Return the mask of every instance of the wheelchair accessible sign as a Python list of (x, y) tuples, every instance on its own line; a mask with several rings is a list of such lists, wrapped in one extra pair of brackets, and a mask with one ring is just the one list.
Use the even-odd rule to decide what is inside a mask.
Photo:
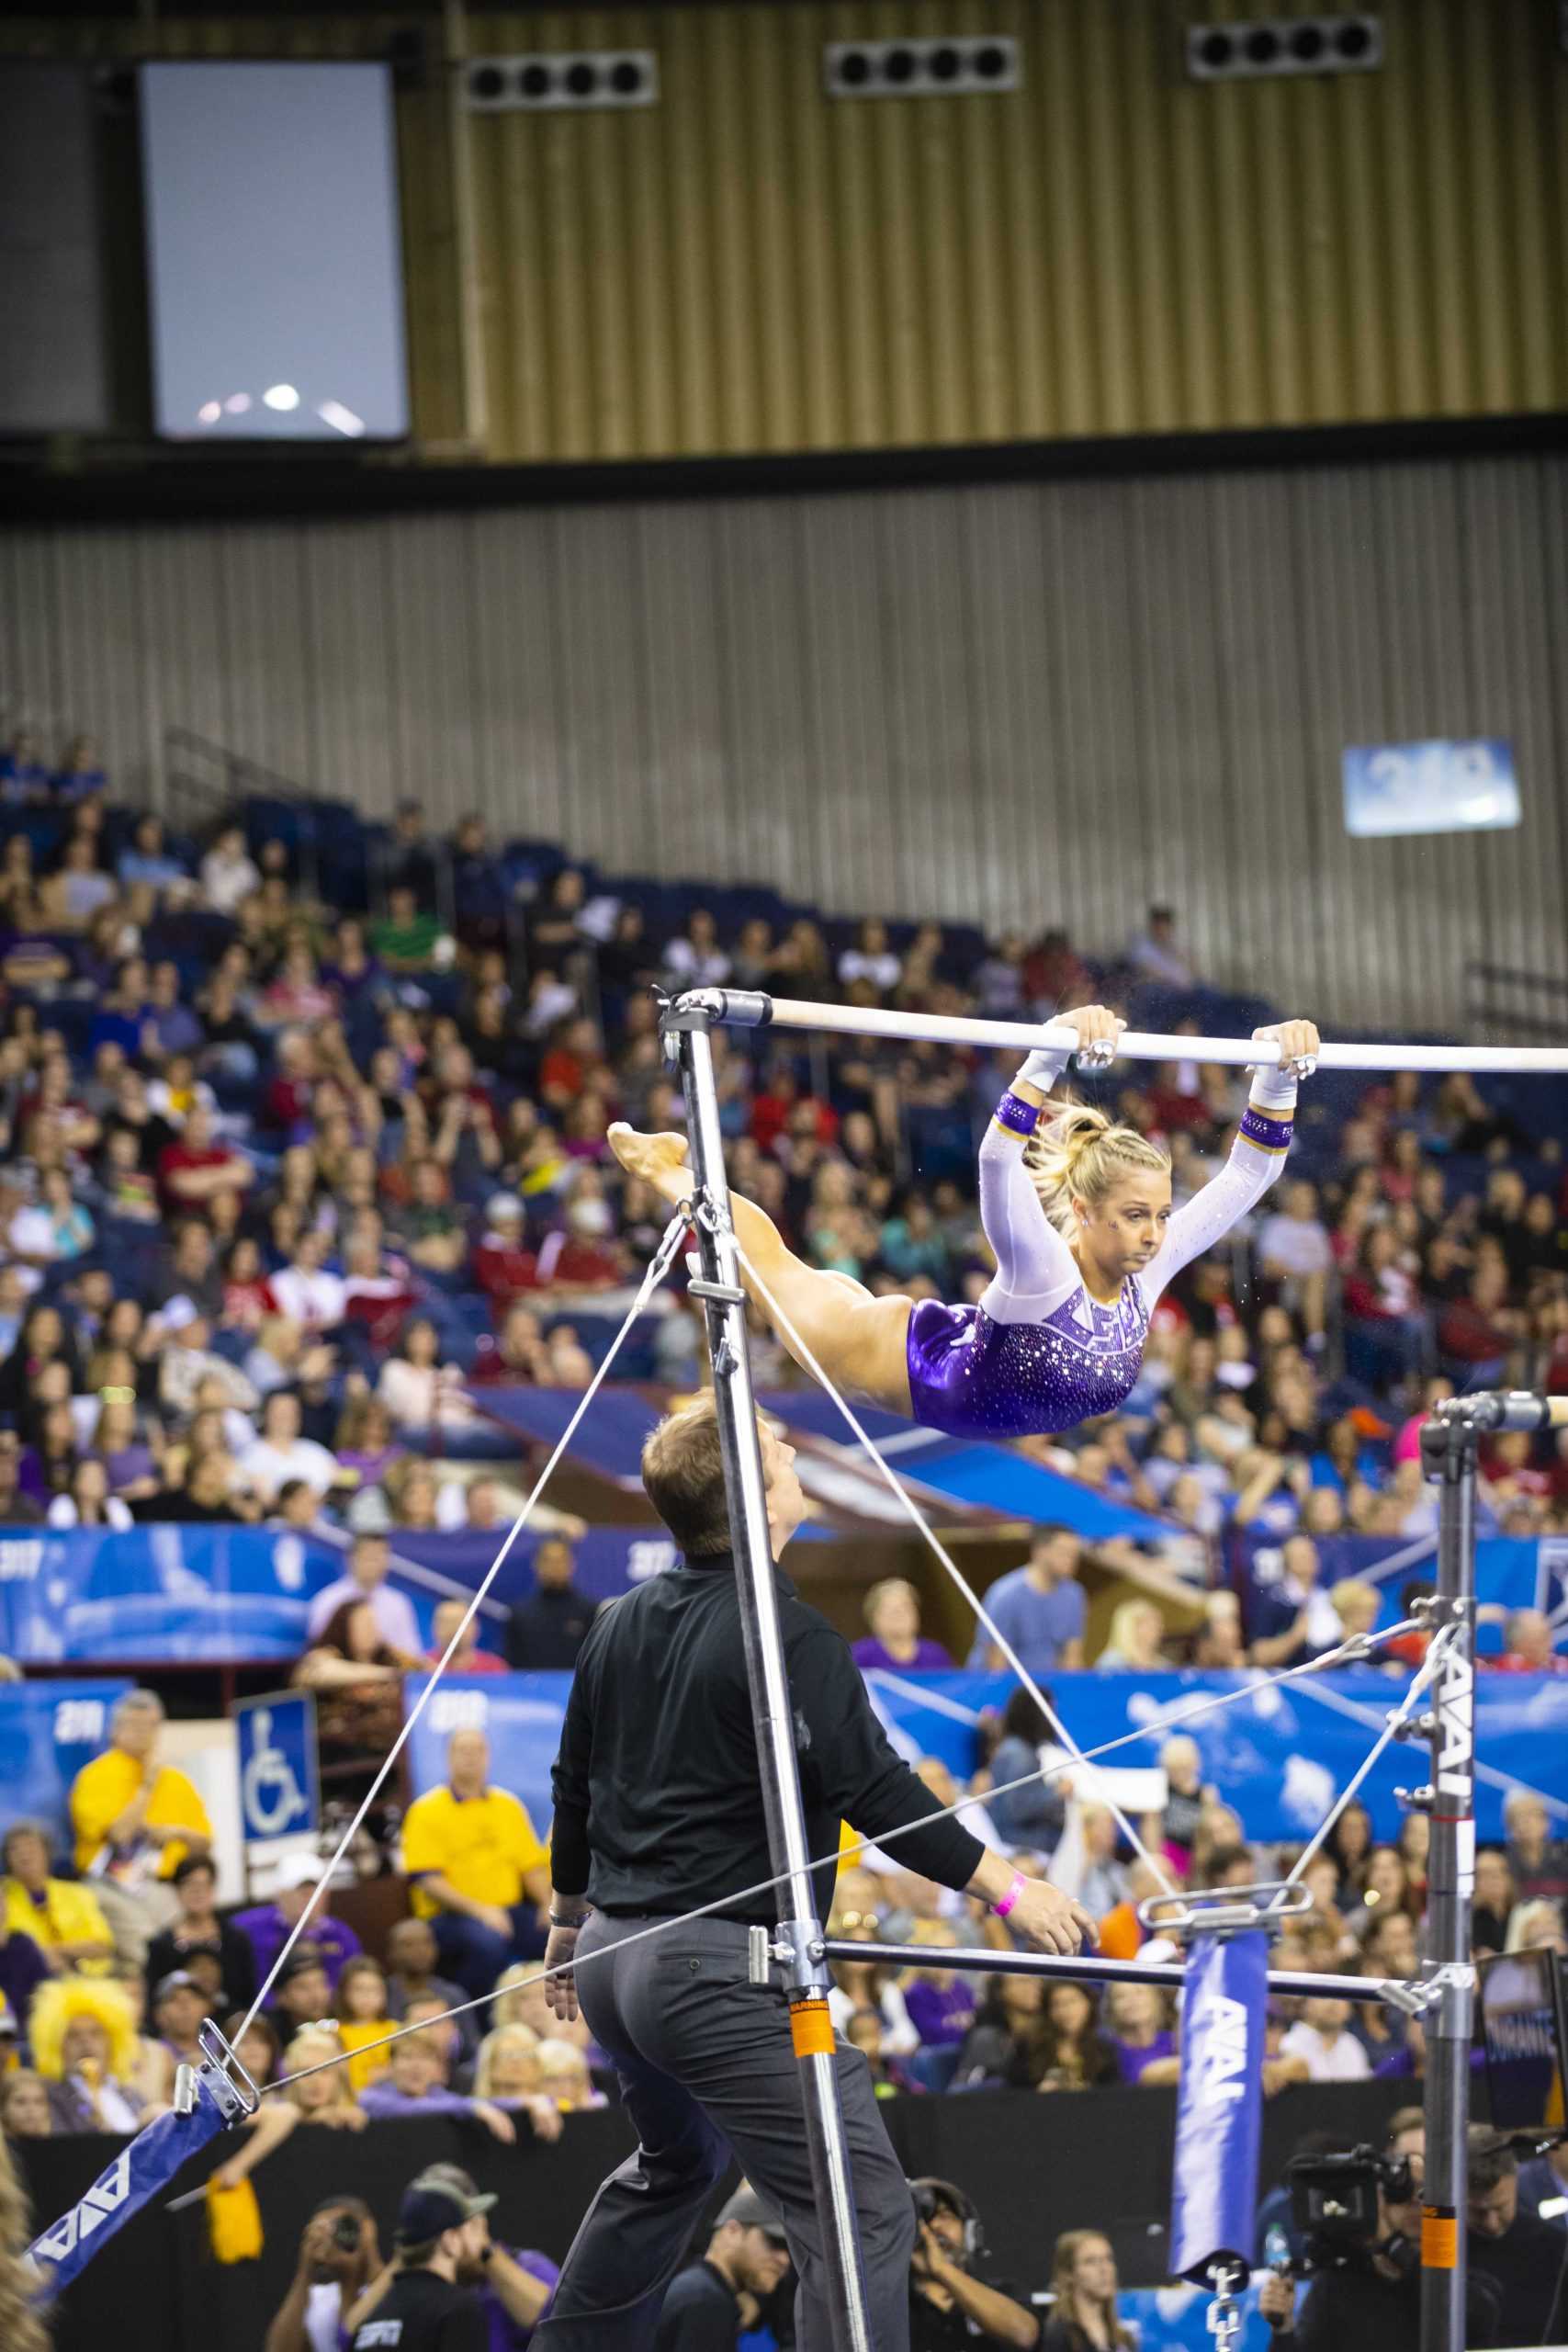
[(236, 1702), (234, 1710), (238, 1737), (241, 1805), (244, 1843), (249, 1848), (315, 1830), (320, 1806), (314, 1698), (310, 1692), (282, 1692)]

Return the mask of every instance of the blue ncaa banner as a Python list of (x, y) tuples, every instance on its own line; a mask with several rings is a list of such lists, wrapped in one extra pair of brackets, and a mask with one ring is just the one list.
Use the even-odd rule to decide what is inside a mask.
[(37, 1820), (48, 1825), (61, 1851), (70, 1848), (69, 1792), (76, 1776), (108, 1743), (108, 1728), (115, 1704), (132, 1686), (128, 1679), (0, 1684), (0, 1832), (17, 1820)]

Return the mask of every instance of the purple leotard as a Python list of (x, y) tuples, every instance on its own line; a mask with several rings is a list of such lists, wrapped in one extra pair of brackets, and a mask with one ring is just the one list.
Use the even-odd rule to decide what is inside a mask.
[(1149, 1264), (1125, 1279), (1119, 1300), (1107, 1306), (1089, 1297), (1066, 1241), (1047, 1218), (1022, 1152), (1040, 1114), (1017, 1097), (1004, 1094), (980, 1152), (981, 1213), (998, 1272), (976, 1307), (919, 1301), (910, 1312), (906, 1348), (912, 1412), (917, 1421), (955, 1436), (1009, 1436), (1059, 1432), (1121, 1407), (1137, 1381), (1153, 1307), (1174, 1275), (1231, 1228), (1258, 1201), (1281, 1171), (1292, 1136), (1294, 1082), (1259, 1071), (1227, 1166), (1170, 1218), (1161, 1248)]

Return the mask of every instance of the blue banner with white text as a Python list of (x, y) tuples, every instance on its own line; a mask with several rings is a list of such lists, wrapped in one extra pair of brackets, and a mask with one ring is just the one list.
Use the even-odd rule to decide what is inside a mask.
[[(1361, 1667), (1279, 1684), (1261, 1673), (1057, 1674), (1050, 1684), (1063, 1720), (1080, 1747), (1089, 1751), (1126, 1739), (1107, 1762), (1138, 1767), (1156, 1764), (1160, 1739), (1176, 1729), (1190, 1734), (1201, 1750), (1202, 1780), (1219, 1785), (1255, 1840), (1300, 1842), (1316, 1827), (1336, 1794), (1360, 1764), (1404, 1686), (1404, 1679)], [(1503, 1796), (1516, 1784), (1539, 1790), (1568, 1835), (1568, 1678), (1483, 1672), (1477, 1679), (1477, 1822), (1481, 1838), (1501, 1838)], [(938, 1754), (960, 1775), (975, 1770), (982, 1708), (1002, 1709), (1013, 1686), (1008, 1674), (885, 1675), (868, 1675), (878, 1706), (927, 1753)], [(1410, 1781), (1412, 1752), (1395, 1747), (1380, 1758), (1361, 1792), (1380, 1839), (1394, 1837), (1403, 1815), (1393, 1790)], [(1187, 1719), (1208, 1697), (1240, 1687), (1247, 1695), (1224, 1707)]]
[(62, 2291), (108, 2239), (173, 2180), (188, 2158), (207, 2144), (224, 2125), (211, 2093), (202, 2086), (189, 2113), (164, 2112), (123, 2146), (74, 2207), (43, 2232), (28, 2249), (27, 2261), (36, 2267), (43, 2292), (51, 2296)]
[[(216, 1663), (297, 1658), (304, 1649), (310, 1600), (344, 1573), (346, 1544), (286, 1529), (146, 1524), (124, 1532), (0, 1528), (0, 1652), (25, 1665), (64, 1663)], [(468, 1595), (481, 1582), (505, 1541), (504, 1531), (426, 1534), (394, 1531), (392, 1581), (412, 1599), (427, 1645), (434, 1605), (446, 1594)], [(675, 1548), (659, 1530), (643, 1527), (595, 1528), (574, 1546), (576, 1583), (598, 1599), (612, 1598), (671, 1564)], [(481, 1645), (501, 1652), (505, 1606), (533, 1590), (532, 1558), (541, 1537), (527, 1532), (513, 1548), (493, 1588), (497, 1606), (480, 1619)]]
[[(1558, 1624), (1560, 1643), (1568, 1619), (1568, 1538), (1525, 1539), (1484, 1536), (1476, 1546), (1477, 1598), (1483, 1610), (1542, 1609)], [(1325, 1591), (1341, 1579), (1354, 1578), (1378, 1586), (1383, 1602), (1379, 1623), (1386, 1627), (1398, 1621), (1400, 1594), (1406, 1583), (1435, 1584), (1437, 1538), (1405, 1539), (1355, 1535), (1337, 1535), (1316, 1539), (1320, 1585)], [(1245, 1529), (1233, 1533), (1231, 1544), (1247, 1631), (1255, 1634), (1285, 1574), (1281, 1538)], [(1477, 1645), (1482, 1656), (1499, 1654), (1506, 1645), (1501, 1619), (1483, 1615), (1478, 1626)]]
[[(1366, 1670), (1315, 1677), (1280, 1688), (1262, 1676), (1059, 1674), (1051, 1684), (1062, 1718), (1080, 1747), (1089, 1751), (1136, 1734), (1107, 1761), (1146, 1768), (1156, 1763), (1160, 1743), (1174, 1728), (1189, 1731), (1201, 1747), (1203, 1781), (1219, 1785), (1255, 1841), (1300, 1843), (1316, 1827), (1380, 1733), (1403, 1685)], [(406, 1751), (416, 1792), (443, 1781), (446, 1743), (455, 1729), (480, 1727), (491, 1740), (493, 1779), (521, 1797), (541, 1834), (551, 1812), (549, 1779), (570, 1683), (564, 1672), (443, 1678)], [(1503, 1795), (1516, 1783), (1539, 1789), (1568, 1835), (1568, 1678), (1483, 1674), (1477, 1690), (1477, 1816), (1482, 1838), (1501, 1838)], [(897, 1676), (873, 1671), (866, 1679), (878, 1711), (914, 1752), (940, 1756), (964, 1780), (976, 1769), (983, 1711), (1002, 1709), (1013, 1685), (1008, 1676), (952, 1673)], [(1393, 1838), (1403, 1816), (1393, 1789), (1410, 1779), (1410, 1752), (1397, 1748), (1380, 1758), (1362, 1792), (1380, 1838)], [(1238, 1689), (1247, 1695), (1190, 1723), (1180, 1720), (1206, 1699)], [(410, 1678), (406, 1702), (411, 1708), (423, 1682)]]
[(78, 1772), (107, 1746), (113, 1706), (132, 1686), (126, 1679), (83, 1681), (65, 1679), (0, 1684), (0, 1833), (18, 1820), (38, 1820), (49, 1826), (58, 1850), (69, 1850), (68, 1803), (70, 1788)]
[(1174, 2166), (1170, 2266), (1173, 2274), (1213, 2285), (1226, 2273), (1233, 2280), (1248, 2267), (1254, 2235), (1261, 2132), (1269, 1939), (1258, 1930), (1224, 1939), (1212, 1932), (1196, 1935), (1190, 1950), (1181, 2012), (1181, 2055)]

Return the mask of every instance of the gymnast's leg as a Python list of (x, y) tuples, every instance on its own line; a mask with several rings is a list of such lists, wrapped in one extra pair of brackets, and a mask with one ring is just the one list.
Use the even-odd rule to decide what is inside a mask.
[[(767, 1213), (739, 1194), (731, 1194), (731, 1210), (739, 1240), (756, 1271), (756, 1280), (743, 1268), (745, 1285), (765, 1317), (770, 1309), (758, 1283), (764, 1284), (828, 1378), (839, 1388), (904, 1416), (911, 1411), (906, 1343), (912, 1302), (906, 1296), (877, 1297), (845, 1275), (812, 1268), (789, 1250)], [(620, 1163), (677, 1206), (692, 1196), (695, 1180), (687, 1159), (687, 1138), (677, 1133), (645, 1136), (618, 1122), (608, 1130), (608, 1139)], [(776, 1334), (805, 1371), (813, 1371), (782, 1325)]]

